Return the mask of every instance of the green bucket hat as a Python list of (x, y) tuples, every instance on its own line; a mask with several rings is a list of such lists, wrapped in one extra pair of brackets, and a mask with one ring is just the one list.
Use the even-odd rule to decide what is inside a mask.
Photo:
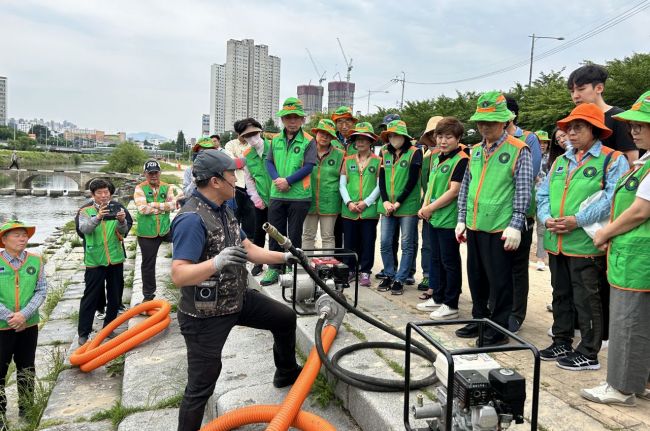
[(620, 121), (633, 121), (637, 122), (650, 123), (650, 91), (645, 91), (637, 100), (630, 109), (614, 116), (613, 118)]
[(355, 125), (355, 127), (349, 137), (349, 139), (354, 140), (358, 136), (364, 136), (369, 138), (373, 141), (378, 141), (378, 136), (374, 133), (374, 129), (370, 122), (360, 122)]
[(388, 134), (393, 133), (404, 136), (411, 140), (413, 139), (408, 133), (407, 127), (405, 122), (401, 120), (395, 120), (390, 122), (387, 126), (387, 130), (383, 131), (380, 136), (383, 142), (388, 142)]
[(314, 137), (319, 129), (320, 130), (325, 132), (331, 135), (335, 139), (337, 139), (336, 131), (336, 127), (333, 121), (329, 119), (320, 119), (316, 127), (311, 129), (311, 133)]
[(5, 247), (2, 237), (8, 232), (15, 229), (21, 228), (26, 230), (29, 238), (33, 236), (35, 232), (35, 227), (26, 224), (20, 221), (16, 220), (9, 220), (0, 226), (0, 247)]
[(497, 122), (506, 123), (515, 117), (513, 113), (507, 108), (507, 102), (504, 95), (497, 91), (491, 91), (483, 94), (479, 97), (475, 113), (470, 117), (470, 121), (474, 121)]
[(535, 134), (540, 141), (550, 141), (549, 135), (546, 131), (542, 130), (539, 130), (535, 132)]
[(332, 121), (336, 122), (338, 119), (345, 118), (349, 118), (356, 123), (358, 119), (354, 117), (353, 112), (351, 107), (345, 106), (341, 106), (335, 110), (331, 117)]
[(215, 148), (215, 146), (212, 140), (208, 137), (203, 136), (199, 139), (193, 147), (192, 150), (193, 152), (197, 152), (201, 150), (202, 149), (208, 149)]
[(303, 105), (301, 100), (294, 97), (290, 97), (285, 100), (281, 110), (277, 112), (276, 116), (281, 117), (292, 114), (298, 115), (304, 118), (306, 115), (303, 109)]

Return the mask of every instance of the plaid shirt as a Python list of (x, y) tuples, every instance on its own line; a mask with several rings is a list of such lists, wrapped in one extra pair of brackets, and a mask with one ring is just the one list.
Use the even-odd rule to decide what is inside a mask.
[[(533, 179), (533, 168), (531, 152), (527, 145), (522, 150), (516, 162), (514, 175), (515, 193), (513, 200), (513, 213), (510, 221), (509, 226), (518, 230), (523, 231), (527, 229), (526, 223), (526, 215), (531, 199)], [(466, 169), (459, 193), (458, 202), (458, 223), (466, 223), (467, 200), (469, 185), (472, 178), (470, 169)], [(508, 134), (504, 131), (503, 135), (493, 145), (488, 147), (484, 139), (480, 144), (485, 154), (489, 155), (493, 153), (503, 141), (507, 138)]]
[[(38, 312), (38, 309), (45, 299), (47, 290), (47, 284), (45, 276), (44, 266), (42, 264), (39, 271), (39, 276), (33, 296), (25, 307), (20, 311), (27, 320), (37, 312)], [(15, 269), (20, 267), (27, 257), (27, 252), (23, 251), (16, 257), (12, 257), (6, 250), (2, 250), (2, 255), (9, 263)], [(8, 321), (10, 317), (9, 316), (15, 312), (9, 309), (4, 305), (0, 303), (0, 320)], [(0, 288), (6, 288), (6, 286), (0, 286)]]
[[(160, 214), (173, 211), (176, 207), (176, 201), (179, 199), (183, 199), (183, 192), (174, 185), (169, 183), (167, 196), (165, 202), (147, 202), (146, 196), (143, 189), (140, 185), (136, 186), (134, 193), (134, 201), (139, 214)], [(151, 188), (155, 190), (159, 190), (160, 186)]]

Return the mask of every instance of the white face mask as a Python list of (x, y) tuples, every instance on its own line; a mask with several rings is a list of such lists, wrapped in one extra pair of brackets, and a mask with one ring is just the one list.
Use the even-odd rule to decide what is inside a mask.
[(263, 145), (263, 140), (259, 133), (254, 135), (255, 136), (245, 138), (246, 142), (253, 147), (257, 149), (261, 148)]
[(399, 135), (391, 135), (389, 139), (390, 144), (396, 149), (399, 149), (404, 145), (405, 139), (403, 136)]

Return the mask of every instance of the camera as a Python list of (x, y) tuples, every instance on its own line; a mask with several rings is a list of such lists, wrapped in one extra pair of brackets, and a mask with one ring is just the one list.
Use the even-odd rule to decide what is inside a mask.
[(194, 304), (198, 312), (199, 311), (206, 311), (215, 310), (216, 308), (218, 298), (217, 285), (217, 280), (209, 279), (198, 284), (194, 289)]
[(112, 220), (116, 219), (117, 215), (117, 214), (120, 210), (120, 206), (116, 203), (114, 202), (110, 202), (106, 205), (105, 209), (109, 211), (108, 212), (103, 218), (105, 220)]

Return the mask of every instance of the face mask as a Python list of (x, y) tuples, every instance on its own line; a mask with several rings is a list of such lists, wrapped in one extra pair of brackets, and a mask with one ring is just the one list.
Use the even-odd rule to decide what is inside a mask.
[(389, 138), (390, 145), (391, 144), (395, 149), (399, 149), (403, 146), (405, 139), (403, 136), (398, 135), (394, 135)]
[(259, 134), (253, 135), (255, 136), (245, 138), (246, 142), (253, 147), (257, 149), (261, 148), (263, 145), (263, 140)]

